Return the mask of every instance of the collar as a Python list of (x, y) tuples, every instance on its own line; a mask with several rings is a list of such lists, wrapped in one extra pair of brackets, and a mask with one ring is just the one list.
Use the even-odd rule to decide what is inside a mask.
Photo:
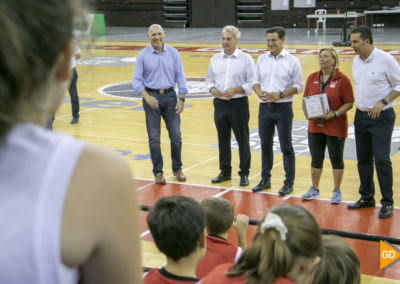
[(376, 54), (376, 47), (374, 46), (372, 51), (367, 59), (363, 60), (362, 60), (360, 56), (360, 59), (366, 63), (370, 63), (373, 59), (375, 54)]
[[(340, 72), (339, 68), (337, 68), (334, 75), (331, 79), (331, 81), (336, 80), (340, 78), (342, 73)], [(318, 78), (320, 78), (320, 77), (322, 73), (322, 72), (320, 69), (317, 73)]]
[(226, 239), (217, 234), (210, 233), (207, 235), (215, 238), (221, 239), (226, 241)]
[[(280, 53), (276, 56), (276, 58), (281, 57), (285, 57), (289, 54), (287, 50), (284, 48), (283, 48)], [(269, 55), (270, 57), (274, 57), (270, 52), (269, 50)]]
[(240, 51), (236, 48), (234, 52), (230, 55), (228, 55), (223, 52), (221, 53), (223, 53), (223, 57), (226, 58), (233, 57), (238, 58), (239, 52)]
[[(150, 45), (149, 46), (153, 54), (154, 53), (158, 53), (154, 48), (150, 42)], [(166, 46), (164, 42), (161, 52), (161, 53), (166, 51)]]
[(169, 279), (171, 279), (179, 281), (194, 282), (198, 282), (199, 280), (195, 278), (189, 277), (185, 277), (176, 275), (169, 272), (163, 267), (162, 268), (158, 270), (160, 274)]

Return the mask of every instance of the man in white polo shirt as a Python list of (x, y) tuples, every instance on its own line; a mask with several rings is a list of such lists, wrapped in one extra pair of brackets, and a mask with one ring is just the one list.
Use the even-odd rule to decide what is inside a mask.
[(249, 127), (248, 125), (250, 116), (249, 109), (248, 96), (252, 94), (252, 87), (256, 78), (255, 64), (251, 56), (241, 51), (237, 47), (237, 43), (240, 37), (240, 32), (235, 26), (227, 25), (222, 30), (222, 43), (223, 51), (213, 56), (210, 62), (206, 79), (206, 84), (207, 88), (214, 97), (214, 119), (218, 134), (219, 154), (219, 162), (220, 172), (217, 177), (211, 180), (212, 183), (219, 183), (231, 179), (231, 131), (233, 131), (239, 147), (239, 154), (240, 162), (239, 166), (240, 186), (249, 186), (248, 178), (251, 160), (250, 146), (249, 141)]
[(269, 50), (259, 57), (256, 68), (257, 74), (257, 83), (253, 85), (253, 88), (259, 98), (259, 117), (258, 115), (259, 135), (261, 140), (262, 158), (262, 163), (261, 180), (258, 185), (252, 188), (252, 192), (257, 192), (271, 188), (271, 171), (273, 167), (273, 140), (276, 126), (278, 133), (281, 151), (283, 156), (283, 162), (285, 173), (285, 178), (283, 185), (279, 191), (280, 196), (289, 194), (293, 191), (293, 187), (295, 175), (295, 155), (292, 143), (292, 130), (293, 114), (292, 103), (295, 94), (302, 92), (304, 87), (301, 67), (299, 59), (290, 54), (283, 46), (285, 39), (285, 30), (281, 27), (275, 27), (267, 30), (267, 46)]
[(375, 191), (373, 179), (374, 161), (382, 197), (381, 201), (382, 207), (379, 213), (379, 218), (386, 218), (391, 216), (393, 211), (393, 178), (392, 165), (390, 157), (391, 139), (396, 115), (393, 109), (396, 99), (400, 94), (400, 69), (399, 65), (393, 56), (373, 46), (372, 33), (368, 27), (362, 26), (352, 30), (350, 37), (352, 47), (357, 55), (353, 61), (352, 71), (355, 88), (356, 115), (354, 120), (358, 168), (360, 183), (359, 191), (361, 198), (355, 203), (348, 205), (348, 209), (357, 209), (375, 206), (374, 195)]

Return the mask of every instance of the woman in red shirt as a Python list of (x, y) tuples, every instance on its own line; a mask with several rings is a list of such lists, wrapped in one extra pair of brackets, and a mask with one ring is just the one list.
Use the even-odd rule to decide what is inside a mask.
[(320, 230), (313, 216), (303, 208), (292, 204), (284, 204), (272, 208), (266, 215), (261, 223), (252, 243), (244, 252), (236, 264), (228, 263), (222, 264), (218, 266), (199, 282), (201, 284), (221, 284), (225, 283), (236, 284), (283, 284), (310, 283), (313, 276), (314, 266), (319, 262), (322, 255), (322, 242)]
[(342, 180), (344, 169), (343, 155), (345, 140), (348, 130), (348, 126), (347, 111), (351, 109), (354, 101), (352, 85), (348, 77), (338, 69), (339, 60), (337, 51), (333, 48), (322, 48), (319, 53), (319, 60), (320, 70), (312, 74), (308, 77), (303, 97), (325, 93), (327, 94), (330, 110), (326, 116), (321, 118), (309, 120), (308, 129), (308, 141), (310, 152), (312, 158), (311, 169), (312, 187), (301, 197), (306, 200), (311, 200), (319, 197), (319, 183), (322, 172), (326, 146), (328, 146), (328, 150), (333, 170), (334, 188), (331, 203), (341, 203), (341, 197), (340, 187)]

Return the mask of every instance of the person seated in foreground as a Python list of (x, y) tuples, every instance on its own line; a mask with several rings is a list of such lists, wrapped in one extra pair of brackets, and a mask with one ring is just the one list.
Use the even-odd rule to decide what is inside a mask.
[[(235, 263), (239, 258), (242, 252), (247, 246), (246, 235), (249, 219), (247, 215), (240, 214), (236, 217), (234, 217), (234, 210), (232, 205), (228, 200), (221, 198), (207, 198), (202, 200), (201, 204), (205, 211), (207, 223), (207, 247), (205, 255), (198, 265), (196, 271), (196, 276), (200, 279), (207, 275), (208, 273), (218, 265), (226, 262)], [(238, 241), (238, 246), (228, 241), (227, 242), (228, 232), (232, 226), (232, 224), (237, 233)]]
[(262, 221), (251, 245), (245, 250), (237, 263), (235, 264), (228, 263), (219, 265), (203, 279), (199, 282), (202, 284), (217, 284), (224, 283), (237, 284), (241, 283), (248, 284), (289, 284), (310, 283), (314, 273), (314, 267), (319, 263), (323, 252), (321, 235), (320, 230), (313, 216), (303, 208), (292, 204), (285, 204), (274, 207), (270, 210)]
[(360, 284), (360, 262), (357, 256), (351, 247), (340, 237), (332, 235), (323, 236), (323, 256), (321, 261), (316, 268), (316, 279), (311, 284), (335, 284), (339, 283), (344, 284)]
[(166, 256), (167, 260), (166, 266), (159, 269), (153, 269), (143, 275), (144, 284), (177, 283), (184, 284), (197, 283), (196, 272), (197, 265), (203, 257), (205, 253), (206, 239), (206, 215), (201, 205), (196, 201), (189, 197), (174, 195), (173, 196), (165, 197), (157, 201), (155, 205), (150, 211), (147, 217), (147, 223), (157, 248)]
[(86, 283), (107, 284), (111, 283), (126, 284), (139, 283), (141, 278), (141, 258), (140, 254), (138, 206), (130, 168), (121, 156), (108, 149), (77, 140), (68, 135), (52, 132), (44, 128), (49, 118), (54, 114), (61, 103), (71, 78), (71, 58), (74, 50), (73, 37), (74, 20), (86, 17), (77, 0), (0, 0), (0, 33), (4, 39), (0, 43), (0, 262), (0, 283), (15, 284), (67, 284)]

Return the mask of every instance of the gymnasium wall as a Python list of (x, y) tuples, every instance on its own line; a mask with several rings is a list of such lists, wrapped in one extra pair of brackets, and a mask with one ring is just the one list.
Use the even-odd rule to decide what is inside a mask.
[[(94, 12), (104, 14), (106, 26), (123, 26), (144, 27), (154, 23), (158, 23), (166, 27), (221, 27), (228, 24), (232, 24), (241, 27), (269, 27), (278, 25), (288, 28), (302, 28), (307, 27), (306, 15), (314, 13), (315, 9), (326, 9), (328, 13), (336, 13), (338, 7), (343, 13), (345, 5), (345, 1), (332, 0), (316, 1), (316, 8), (294, 8), (294, 0), (289, 0), (289, 10), (271, 10), (271, 0), (89, 0)], [(391, 7), (399, 5), (399, 0), (347, 0), (348, 11), (362, 12), (374, 5)], [(374, 23), (382, 23), (386, 27), (400, 27), (400, 14), (384, 15), (374, 15)], [(343, 20), (329, 21), (329, 27), (343, 27)]]

